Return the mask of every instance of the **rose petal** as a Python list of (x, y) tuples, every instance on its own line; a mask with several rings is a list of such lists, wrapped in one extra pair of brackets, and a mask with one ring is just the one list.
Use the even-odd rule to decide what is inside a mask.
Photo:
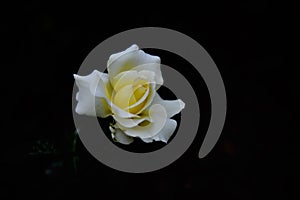
[(137, 102), (132, 105), (127, 107), (126, 110), (129, 110), (130, 113), (134, 113), (138, 114), (142, 112), (144, 107), (148, 100), (146, 99), (150, 96), (149, 95), (151, 88), (147, 88), (146, 92), (144, 94)]
[(154, 80), (155, 75), (153, 72), (145, 70), (139, 72), (139, 78), (147, 81), (148, 87), (146, 91), (142, 97), (134, 104), (128, 107), (127, 109), (128, 109), (133, 113), (139, 114), (145, 110), (151, 103), (153, 101), (155, 94), (155, 82), (153, 82)]
[(124, 51), (113, 54), (109, 57), (109, 59), (107, 63), (107, 66), (111, 64), (113, 62), (118, 58), (123, 55), (127, 53), (131, 53), (130, 52), (139, 50), (139, 47), (135, 44), (132, 45), (128, 48), (125, 50)]
[(167, 119), (167, 114), (163, 106), (162, 106), (158, 104), (154, 104), (156, 105), (152, 105), (149, 109), (149, 114), (150, 122), (148, 125), (144, 126), (138, 126), (131, 128), (127, 129), (124, 127), (120, 126), (120, 128), (124, 130), (125, 134), (126, 134), (133, 137), (147, 138), (155, 136), (164, 126)]
[(136, 120), (136, 118), (132, 119), (128, 118), (122, 118), (116, 115), (113, 115), (113, 117), (116, 121), (119, 124), (123, 127), (125, 128), (123, 129), (132, 128), (136, 126), (146, 120), (149, 121), (150, 121), (150, 120), (149, 116), (143, 115), (145, 116), (141, 116), (141, 118), (137, 118)]
[(95, 96), (98, 97), (108, 98), (109, 101), (111, 98), (112, 92), (113, 94), (113, 89), (110, 83), (109, 77), (107, 73), (103, 73), (96, 70), (94, 71), (97, 71), (99, 77), (102, 82), (98, 83), (98, 85), (93, 86), (93, 84), (90, 88), (93, 93), (96, 89)]
[(121, 89), (123, 87), (127, 85), (134, 84), (137, 80), (143, 81), (147, 83), (155, 83), (156, 85), (155, 78), (156, 74), (152, 71), (148, 70), (142, 70), (138, 71), (134, 70), (129, 70), (131, 71), (125, 71), (120, 73), (116, 76), (112, 78), (112, 85), (114, 90), (117, 91)]
[[(79, 83), (82, 87), (82, 94), (80, 95), (80, 90), (77, 98), (81, 97), (82, 102), (79, 106), (79, 110), (84, 115), (86, 110), (88, 116), (95, 116), (94, 112), (91, 106), (93, 102), (92, 98), (95, 98), (96, 115), (103, 118), (108, 116), (112, 114), (112, 112), (121, 117), (126, 118), (135, 117), (139, 118), (139, 116), (130, 113), (120, 108), (114, 104), (110, 101), (112, 93), (112, 87), (109, 80), (108, 74), (104, 73), (94, 70), (91, 74), (86, 76), (82, 76), (74, 75), (77, 86)], [(89, 93), (84, 90), (88, 89)], [(86, 107), (90, 108), (88, 111)], [(80, 107), (83, 106), (83, 108)]]
[(116, 128), (114, 133), (112, 133), (113, 139), (118, 142), (123, 144), (127, 145), (133, 142), (135, 140), (132, 137), (128, 136), (121, 130), (117, 128)]
[(155, 77), (156, 89), (158, 89), (162, 84), (163, 86), (163, 79), (161, 71), (160, 62), (158, 63), (149, 63), (140, 65), (133, 68), (132, 70), (141, 71), (145, 70), (154, 72), (155, 76), (154, 79)]
[(114, 77), (118, 75), (120, 73), (124, 71), (132, 70), (133, 68), (138, 66), (140, 65), (153, 63), (160, 64), (160, 58), (157, 56), (153, 56), (144, 52), (145, 51), (139, 50), (137, 45), (133, 45), (127, 49), (126, 50), (115, 55), (112, 55), (109, 60), (107, 64), (107, 68), (111, 82), (112, 82)]
[(155, 75), (156, 75), (153, 71), (147, 70), (140, 70), (138, 73), (140, 79), (145, 80), (149, 83), (155, 83)]
[(125, 108), (127, 108), (131, 105), (135, 104), (136, 102), (136, 100), (134, 96), (134, 90), (133, 85), (127, 85), (123, 87), (119, 91), (114, 93), (113, 96), (113, 103), (121, 108), (125, 110), (128, 110)]
[[(112, 90), (109, 81), (108, 74), (102, 73), (96, 70), (94, 70), (90, 75), (84, 76), (74, 75), (75, 81), (79, 89), (79, 93), (75, 96), (78, 100), (78, 104), (75, 110), (78, 114), (85, 114), (91, 116), (98, 116), (103, 118), (108, 116), (112, 114), (112, 112), (121, 117), (126, 118), (135, 117), (139, 118), (139, 116), (130, 113), (120, 108), (112, 103), (109, 96)], [(95, 105), (96, 109), (92, 106), (93, 104), (95, 98)]]
[(128, 71), (125, 71), (120, 73), (116, 76), (112, 78), (112, 85), (114, 90), (117, 91), (118, 91), (123, 87), (127, 85), (132, 85), (139, 76), (138, 71), (132, 70)]
[(113, 113), (118, 116), (122, 118), (129, 118), (136, 117), (134, 118), (139, 118), (141, 117), (135, 114), (130, 113), (120, 108), (111, 102), (110, 103), (109, 106), (110, 104), (111, 108)]
[[(107, 87), (102, 79), (106, 75), (96, 70), (95, 69), (92, 73), (86, 76), (81, 76), (74, 74), (75, 82), (79, 89), (79, 91), (76, 95), (76, 99), (78, 102), (76, 107), (75, 110), (78, 114), (84, 114), (90, 116), (95, 116), (106, 117), (111, 114), (111, 111), (106, 101), (107, 95), (106, 97), (105, 89), (103, 88)], [(95, 99), (95, 94), (97, 90), (99, 96)], [(102, 90), (100, 89), (96, 89), (98, 88), (102, 88)]]
[[(134, 108), (135, 109), (139, 110), (135, 113), (137, 114), (139, 114), (141, 113), (149, 107), (152, 103), (156, 93), (155, 88), (155, 84), (150, 84), (148, 89), (147, 91), (141, 99), (133, 105), (128, 108), (132, 109), (134, 112)], [(144, 104), (140, 104), (142, 103), (144, 102)]]
[[(115, 91), (112, 98), (114, 103), (126, 111), (129, 111), (130, 113), (139, 114), (145, 110), (151, 103), (155, 95), (155, 76), (154, 72), (147, 70), (142, 70), (138, 72), (136, 71), (128, 71), (122, 72), (115, 77), (112, 82)], [(132, 98), (130, 98), (134, 91), (133, 92), (133, 87), (130, 86), (135, 84), (140, 81), (141, 81), (145, 82), (148, 86), (147, 90), (146, 91), (143, 96), (134, 103), (131, 105)], [(127, 98), (119, 98), (122, 96), (127, 96)], [(127, 101), (127, 102), (123, 100), (124, 99), (128, 100)]]
[(167, 143), (167, 142), (174, 132), (177, 126), (177, 122), (176, 121), (172, 119), (168, 119), (165, 124), (165, 125), (161, 131), (156, 135), (152, 137), (146, 138), (141, 138), (143, 142), (149, 143), (155, 141), (161, 141)]
[(167, 114), (167, 118), (170, 118), (181, 111), (185, 107), (185, 103), (180, 99), (176, 100), (163, 100), (156, 92), (156, 94), (153, 100), (153, 104), (159, 104), (163, 106), (166, 110)]

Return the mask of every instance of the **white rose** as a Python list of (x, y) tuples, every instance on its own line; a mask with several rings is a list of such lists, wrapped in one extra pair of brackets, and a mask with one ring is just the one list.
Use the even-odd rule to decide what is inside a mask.
[(162, 141), (166, 143), (176, 129), (177, 122), (170, 118), (181, 111), (186, 106), (182, 100), (171, 100), (173, 101), (162, 100), (156, 91), (163, 83), (163, 80), (160, 68), (160, 57), (150, 55), (139, 49), (138, 45), (133, 45), (124, 51), (111, 55), (107, 63), (108, 74), (94, 70), (90, 75), (84, 76), (74, 75), (75, 80), (79, 90), (76, 96), (78, 103), (75, 110), (79, 114), (83, 114), (91, 116), (96, 116), (104, 118), (108, 116), (112, 115), (116, 123), (110, 129), (114, 140), (124, 144), (130, 144), (136, 136), (145, 142)]

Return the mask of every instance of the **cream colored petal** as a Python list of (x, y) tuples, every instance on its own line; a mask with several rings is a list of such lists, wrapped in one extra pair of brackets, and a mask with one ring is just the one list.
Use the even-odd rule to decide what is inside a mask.
[(127, 85), (123, 87), (119, 91), (114, 93), (113, 96), (113, 103), (119, 107), (125, 110), (125, 108), (126, 108), (131, 105), (135, 103), (136, 101), (136, 99), (134, 97), (134, 89), (132, 85)]
[(155, 141), (161, 141), (165, 143), (167, 143), (170, 138), (174, 132), (177, 126), (177, 122), (176, 121), (172, 119), (168, 119), (165, 124), (165, 125), (161, 131), (156, 135), (152, 137), (148, 138), (141, 138), (144, 142), (149, 143)]
[[(148, 87), (146, 91), (142, 97), (136, 102), (130, 106), (129, 106), (125, 109), (128, 110), (132, 113), (134, 113), (138, 114), (142, 112), (144, 107), (145, 107), (146, 102), (147, 104), (147, 99), (149, 95), (151, 88)], [(130, 105), (129, 103), (128, 105)]]
[(162, 84), (163, 86), (163, 79), (161, 71), (161, 67), (160, 63), (146, 63), (148, 64), (143, 64), (135, 67), (131, 70), (141, 71), (145, 70), (154, 72), (155, 76), (154, 79), (155, 77), (156, 89), (158, 89)]
[[(95, 98), (95, 102), (96, 110), (97, 111), (96, 115), (100, 117), (106, 117), (113, 113), (121, 117), (125, 118), (136, 117), (138, 118), (139, 116), (130, 113), (120, 108), (111, 102), (110, 97), (112, 94), (112, 90), (109, 79), (108, 74), (104, 73), (94, 70), (90, 75), (86, 76), (82, 76), (74, 75), (75, 80), (77, 85), (80, 85), (79, 90), (78, 98), (81, 97), (81, 101), (79, 109), (81, 113), (85, 114), (84, 109), (88, 109), (85, 107), (87, 107), (91, 110), (87, 110), (87, 115), (95, 116), (95, 111), (90, 108), (93, 102), (91, 97)], [(86, 92), (85, 89), (89, 89), (89, 93)], [(80, 92), (80, 87), (82, 88), (82, 92)], [(89, 101), (86, 104), (85, 101)]]
[[(155, 83), (154, 81), (155, 77), (155, 73), (151, 71), (145, 70), (141, 70), (140, 72), (134, 71), (126, 71), (121, 73), (115, 77), (113, 83), (115, 91), (114, 91), (112, 99), (113, 99), (113, 103), (120, 107), (122, 109), (131, 113), (135, 114), (139, 114), (145, 110), (151, 103), (154, 97), (155, 93)], [(134, 97), (133, 93), (134, 93), (139, 89), (139, 85), (143, 85), (147, 85), (144, 92), (141, 93), (141, 97), (137, 99), (133, 98)]]
[(136, 117), (134, 118), (139, 118), (141, 117), (136, 114), (133, 114), (126, 111), (120, 108), (111, 102), (110, 103), (110, 104), (113, 114), (118, 116), (122, 118), (129, 118)]
[(176, 100), (163, 100), (156, 92), (156, 94), (153, 100), (153, 104), (159, 104), (161, 105), (165, 108), (167, 113), (167, 117), (170, 118), (181, 111), (185, 107), (185, 103), (180, 99)]
[(96, 116), (96, 112), (94, 107), (90, 106), (93, 102), (93, 98), (95, 98), (89, 92), (89, 90), (85, 90), (81, 89), (80, 94), (78, 91), (77, 100), (78, 102), (75, 109), (76, 113), (81, 115)]
[(120, 73), (116, 76), (112, 78), (112, 82), (111, 82), (113, 87), (115, 91), (118, 91), (123, 87), (127, 85), (132, 85), (139, 76), (138, 71), (132, 70), (128, 71), (125, 71)]
[(120, 73), (124, 71), (132, 70), (133, 68), (144, 64), (155, 63), (159, 64), (161, 59), (157, 56), (153, 56), (144, 52), (144, 51), (140, 50), (136, 50), (136, 47), (139, 48), (135, 45), (134, 45), (127, 49), (123, 52), (118, 53), (117, 55), (113, 55), (109, 60), (107, 64), (107, 67), (109, 75), (111, 82), (112, 82), (114, 77), (118, 75)]
[(139, 47), (135, 44), (134, 44), (125, 50), (124, 51), (113, 54), (109, 57), (109, 59), (107, 63), (107, 65), (109, 65), (113, 62), (118, 58), (123, 55), (131, 52), (139, 50)]
[(122, 118), (116, 115), (113, 115), (113, 117), (118, 124), (124, 128), (122, 129), (132, 128), (139, 125), (141, 123), (146, 120), (149, 121), (150, 121), (150, 120), (149, 116), (143, 115), (145, 116), (141, 116), (141, 118)]
[(142, 70), (138, 71), (134, 70), (129, 70), (131, 71), (125, 71), (120, 73), (116, 76), (112, 78), (111, 84), (112, 84), (114, 90), (117, 91), (121, 89), (123, 87), (127, 85), (133, 84), (137, 81), (139, 80), (142, 81), (149, 83), (155, 83), (156, 85), (155, 78), (156, 74), (153, 72), (149, 70)]
[(153, 83), (156, 84), (155, 81), (155, 73), (149, 70), (140, 70), (138, 73), (140, 79), (145, 80), (149, 83)]
[(149, 91), (150, 89), (148, 88), (142, 97), (137, 101), (134, 95), (134, 91), (131, 85), (127, 85), (129, 86), (122, 87), (124, 88), (115, 94), (113, 98), (113, 103), (120, 108), (133, 114), (139, 114), (145, 106), (145, 105), (147, 102)]
[(163, 106), (162, 106), (158, 104), (154, 104), (156, 105), (152, 105), (149, 109), (149, 114), (150, 122), (148, 125), (144, 126), (138, 126), (131, 128), (125, 129), (127, 128), (123, 127), (122, 128), (127, 135), (134, 137), (147, 138), (152, 137), (159, 133), (160, 131), (164, 126), (167, 119), (167, 114)]
[(132, 137), (128, 136), (121, 130), (117, 128), (116, 128), (114, 133), (112, 133), (112, 136), (115, 141), (123, 144), (127, 145), (133, 142), (135, 140)]
[(109, 99), (108, 101), (106, 98), (96, 98), (95, 100), (96, 116), (103, 118), (105, 118), (113, 114), (112, 113), (109, 103)]
[(95, 87), (91, 87), (92, 92), (93, 91), (96, 90), (95, 95), (95, 96), (99, 97), (108, 98), (110, 101), (111, 97), (112, 93), (113, 93), (113, 89), (109, 80), (109, 77), (107, 73), (98, 72), (98, 76), (100, 77), (100, 81), (99, 81), (97, 86)]
[[(137, 115), (140, 114), (146, 110), (152, 103), (154, 99), (156, 92), (155, 88), (155, 84), (149, 84), (149, 90), (148, 89), (146, 94), (145, 92), (145, 95), (135, 104), (131, 106), (130, 107), (131, 110), (140, 110), (136, 112)], [(140, 102), (144, 102), (143, 104)], [(149, 91), (149, 93), (147, 92)]]
[[(86, 76), (81, 76), (74, 74), (74, 77), (77, 87), (78, 85), (79, 91), (76, 95), (76, 99), (78, 102), (76, 107), (75, 110), (78, 114), (83, 114), (91, 116), (95, 116), (106, 117), (111, 114), (110, 108), (109, 107), (106, 101), (107, 96), (106, 98), (105, 90), (97, 89), (100, 88), (104, 88), (105, 84), (101, 78), (101, 77), (105, 76), (100, 72), (96, 70), (90, 74)], [(96, 89), (98, 92), (98, 97), (94, 96), (96, 95)]]

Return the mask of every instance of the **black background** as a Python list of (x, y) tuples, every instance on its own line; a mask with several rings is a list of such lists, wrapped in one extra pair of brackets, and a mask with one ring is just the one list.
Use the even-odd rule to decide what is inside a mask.
[[(296, 162), (299, 157), (296, 138), (298, 121), (299, 83), (298, 45), (299, 7), (288, 3), (278, 3), (270, 1), (257, 1), (201, 3), (197, 5), (185, 5), (185, 1), (164, 6), (160, 3), (147, 1), (131, 5), (126, 1), (124, 6), (116, 2), (109, 6), (104, 2), (97, 4), (81, 3), (42, 3), (35, 0), (20, 4), (16, 3), (2, 6), (1, 19), (1, 90), (1, 113), (2, 117), (0, 155), (0, 199), (19, 199), (28, 197), (32, 199), (85, 198), (183, 199), (199, 199), (203, 198), (218, 199), (250, 199), (278, 197), (282, 199), (293, 199), (299, 188), (299, 179)], [(228, 111), (226, 123), (221, 137), (214, 149), (208, 156), (200, 160), (197, 156), (203, 135), (198, 136), (189, 150), (178, 161), (163, 169), (155, 172), (143, 174), (129, 174), (116, 171), (104, 166), (92, 157), (79, 141), (75, 154), (79, 157), (78, 172), (74, 172), (71, 162), (73, 153), (68, 150), (68, 138), (75, 128), (72, 120), (71, 95), (74, 82), (72, 74), (76, 73), (82, 61), (93, 48), (107, 38), (122, 31), (143, 26), (154, 26), (170, 28), (188, 35), (200, 43), (209, 53), (217, 65), (224, 79), (228, 100)], [(31, 155), (32, 147), (39, 140), (44, 140), (54, 145), (59, 153), (52, 155)], [(168, 60), (170, 65), (177, 62)]]

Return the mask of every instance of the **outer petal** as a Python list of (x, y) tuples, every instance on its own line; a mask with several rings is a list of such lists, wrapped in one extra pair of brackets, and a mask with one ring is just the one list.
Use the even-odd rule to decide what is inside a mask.
[(167, 114), (163, 106), (159, 105), (160, 104), (155, 104), (150, 107), (149, 112), (150, 123), (148, 125), (144, 126), (136, 126), (132, 128), (128, 128), (122, 127), (119, 123), (118, 126), (122, 129), (123, 129), (125, 133), (126, 134), (133, 137), (147, 138), (152, 137), (159, 133), (160, 131), (164, 126), (166, 122), (167, 118)]
[(170, 118), (181, 111), (185, 107), (185, 103), (180, 99), (176, 100), (163, 100), (156, 92), (156, 94), (153, 100), (153, 104), (159, 104), (161, 105), (165, 108), (167, 113), (167, 117)]
[[(106, 101), (105, 84), (102, 79), (105, 75), (105, 74), (100, 72), (96, 70), (95, 69), (92, 73), (86, 76), (81, 76), (74, 74), (75, 82), (79, 89), (79, 91), (76, 95), (76, 99), (78, 103), (75, 110), (78, 114), (84, 114), (90, 116), (95, 116), (106, 117), (111, 114), (110, 108), (109, 107)], [(97, 98), (96, 95), (96, 90), (99, 96)]]
[(168, 119), (163, 128), (158, 134), (152, 137), (148, 138), (141, 138), (144, 142), (149, 143), (155, 141), (161, 141), (167, 143), (167, 142), (174, 132), (177, 126), (177, 122), (176, 121), (172, 119)]
[[(139, 117), (136, 115), (123, 110), (115, 105), (110, 101), (110, 96), (112, 93), (112, 89), (109, 80), (108, 74), (104, 73), (94, 70), (92, 73), (86, 76), (81, 76), (74, 74), (75, 81), (79, 89), (79, 91), (76, 96), (76, 100), (79, 101), (75, 110), (78, 114), (85, 114), (91, 116), (98, 116), (103, 118), (108, 116), (112, 114), (112, 112), (121, 117), (127, 118), (134, 117)], [(96, 109), (92, 107), (93, 99), (95, 99), (95, 103)]]
[(126, 133), (125, 135), (123, 131), (117, 128), (113, 134), (112, 132), (112, 136), (114, 140), (120, 143), (128, 145), (129, 144), (133, 142), (135, 140), (131, 137), (126, 135)]
[(147, 54), (143, 51), (142, 50), (138, 50), (138, 46), (136, 45), (132, 45), (132, 46), (125, 50), (125, 51), (115, 54), (112, 55), (109, 59), (107, 65), (107, 67), (110, 79), (112, 82), (112, 78), (124, 71), (132, 70), (133, 68), (138, 66), (141, 65), (154, 63), (155, 64), (160, 64), (160, 58), (157, 56), (153, 56), (149, 54)]
[(102, 73), (96, 70), (94, 71), (97, 71), (99, 77), (101, 82), (99, 84), (95, 86), (91, 85), (91, 92), (94, 92), (96, 89), (95, 96), (98, 97), (108, 98), (109, 101), (111, 99), (111, 95), (113, 91), (113, 89), (110, 83), (108, 74), (106, 73)]
[(113, 54), (109, 57), (109, 59), (107, 63), (107, 65), (109, 65), (113, 62), (118, 58), (123, 55), (131, 52), (139, 50), (139, 47), (135, 44), (134, 44), (125, 50), (124, 51)]

